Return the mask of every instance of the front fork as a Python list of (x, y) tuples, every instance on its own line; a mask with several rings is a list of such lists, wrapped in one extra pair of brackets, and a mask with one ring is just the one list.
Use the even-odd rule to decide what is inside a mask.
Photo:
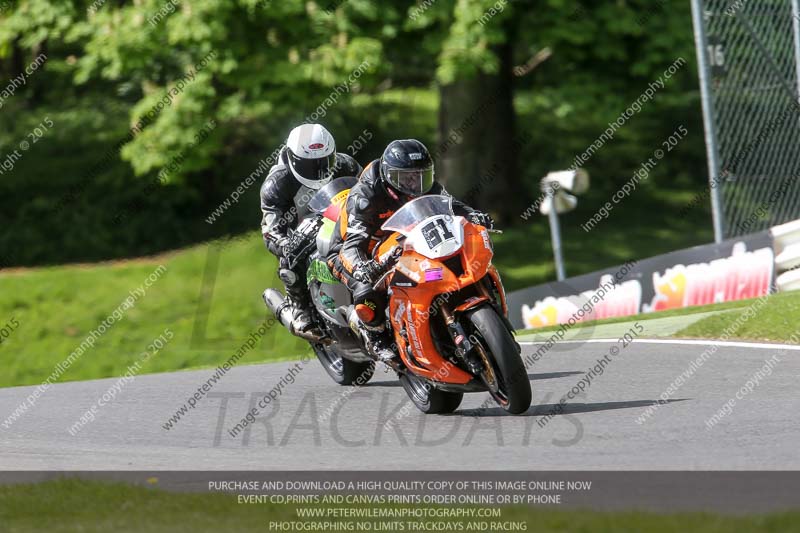
[[(456, 353), (467, 365), (473, 375), (482, 377), (491, 390), (496, 390), (497, 384), (494, 369), (482, 344), (474, 341), (466, 333), (463, 327), (456, 318), (446, 302), (439, 306), (447, 328), (456, 349)], [(478, 282), (475, 286), (483, 301), (493, 302), (494, 298), (483, 282)], [(496, 309), (513, 335), (514, 329), (501, 309)]]
[[(475, 342), (468, 336), (450, 308), (445, 301), (440, 307), (447, 329), (456, 348), (456, 353), (458, 357), (465, 361), (468, 366), (471, 373), (477, 376), (482, 374), (486, 370), (491, 371), (491, 365), (487, 366), (485, 354), (481, 345)], [(482, 280), (474, 284), (482, 302), (494, 300)], [(470, 308), (460, 310), (465, 311)]]
[(440, 306), (440, 310), (444, 318), (447, 329), (455, 346), (457, 356), (466, 362), (472, 374), (481, 374), (482, 366), (480, 359), (474, 352), (475, 352), (473, 343), (467, 335), (462, 325), (458, 322), (446, 303)]

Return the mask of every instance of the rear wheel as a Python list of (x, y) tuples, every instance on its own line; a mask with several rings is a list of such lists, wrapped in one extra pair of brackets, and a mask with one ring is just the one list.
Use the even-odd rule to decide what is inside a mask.
[(463, 398), (463, 393), (448, 392), (437, 389), (432, 386), (426, 381), (413, 374), (407, 373), (400, 375), (399, 379), (402, 386), (409, 397), (418, 409), (424, 413), (429, 414), (442, 414), (451, 413), (457, 409)]
[(317, 344), (312, 346), (316, 355), (323, 367), (333, 380), (338, 384), (346, 386), (355, 385), (365, 385), (371, 378), (375, 369), (375, 364), (373, 361), (357, 362), (344, 358), (335, 347)]
[(487, 306), (483, 306), (470, 313), (468, 317), (478, 336), (483, 351), (486, 361), (490, 367), (482, 376), (496, 402), (508, 412), (512, 414), (521, 414), (531, 406), (532, 393), (529, 379), (519, 351), (519, 345), (515, 342), (512, 334), (494, 308)]

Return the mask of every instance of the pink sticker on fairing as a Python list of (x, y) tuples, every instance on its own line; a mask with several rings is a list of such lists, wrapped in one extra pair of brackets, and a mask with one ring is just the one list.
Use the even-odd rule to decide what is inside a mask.
[(439, 281), (443, 279), (443, 268), (432, 268), (434, 269), (429, 269), (425, 271), (425, 282), (432, 281)]

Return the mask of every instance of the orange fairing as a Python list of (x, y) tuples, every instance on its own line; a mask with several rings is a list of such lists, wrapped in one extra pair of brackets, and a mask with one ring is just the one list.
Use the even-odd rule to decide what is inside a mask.
[(373, 250), (374, 258), (380, 263), (385, 263), (389, 256), (394, 250), (398, 244), (401, 235), (398, 233), (392, 233), (377, 246)]
[[(430, 304), (432, 299), (429, 294), (426, 302), (417, 299), (419, 292), (415, 289), (404, 289), (393, 287), (393, 292), (390, 304), (390, 309), (392, 325), (396, 333), (405, 330), (408, 342), (400, 335), (396, 334), (399, 352), (406, 366), (413, 372), (422, 377), (445, 383), (465, 384), (471, 381), (472, 375), (454, 366), (440, 356), (433, 342), (430, 331)], [(413, 354), (413, 359), (408, 355), (409, 343)], [(414, 294), (413, 298), (410, 293)]]
[(464, 223), (464, 246), (461, 252), (463, 255), (462, 261), (466, 272), (470, 277), (462, 286), (473, 284), (484, 277), (490, 267), (493, 254), (489, 238), (488, 231), (483, 227)]
[(463, 303), (458, 306), (454, 309), (454, 312), (462, 312), (475, 307), (485, 302), (490, 302), (490, 298), (483, 296), (472, 296)]
[(496, 288), (499, 294), (501, 304), (504, 315), (508, 318), (508, 310), (506, 296), (504, 288), (499, 273), (494, 265), (490, 265), (488, 272), (494, 282)]
[[(478, 282), (490, 271), (492, 252), (485, 229), (474, 225), (464, 223), (464, 244), (457, 255), (442, 259), (451, 262), (453, 257), (460, 257), (463, 274), (457, 276), (440, 260), (429, 259), (407, 248), (396, 264), (391, 282), (390, 315), (400, 354), (406, 365), (415, 373), (423, 377), (445, 383), (466, 384), (473, 378), (470, 374), (452, 365), (439, 354), (431, 335), (430, 321), (434, 304), (446, 304), (450, 294)], [(379, 258), (390, 252), (397, 244), (398, 234), (393, 234), (379, 247), (376, 254)], [(407, 344), (411, 345), (412, 358), (409, 354)], [(405, 331), (405, 337), (399, 333)]]
[(351, 188), (341, 192), (345, 193), (339, 202), (332, 203), (331, 207), (336, 206), (335, 210), (336, 210), (335, 214), (337, 218), (331, 220), (339, 220), (340, 230), (340, 234), (342, 238), (345, 238), (348, 222), (348, 214), (345, 208)]
[[(323, 216), (335, 222), (337, 221), (342, 211), (343, 211), (351, 189), (344, 189), (335, 195), (331, 200), (330, 204), (323, 214)], [(346, 226), (346, 221), (344, 225)]]

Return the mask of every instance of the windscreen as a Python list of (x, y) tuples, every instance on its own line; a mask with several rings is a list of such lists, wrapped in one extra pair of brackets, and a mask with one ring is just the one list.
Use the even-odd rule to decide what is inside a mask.
[(452, 204), (452, 198), (448, 196), (438, 195), (430, 195), (418, 198), (407, 203), (392, 215), (382, 226), (383, 231), (395, 231), (406, 234), (413, 230), (414, 227), (422, 221), (430, 217), (438, 215), (453, 215)]
[(333, 199), (342, 191), (352, 188), (358, 181), (356, 177), (341, 177), (333, 180), (315, 193), (308, 205), (309, 209), (315, 213), (322, 214), (331, 204)]

